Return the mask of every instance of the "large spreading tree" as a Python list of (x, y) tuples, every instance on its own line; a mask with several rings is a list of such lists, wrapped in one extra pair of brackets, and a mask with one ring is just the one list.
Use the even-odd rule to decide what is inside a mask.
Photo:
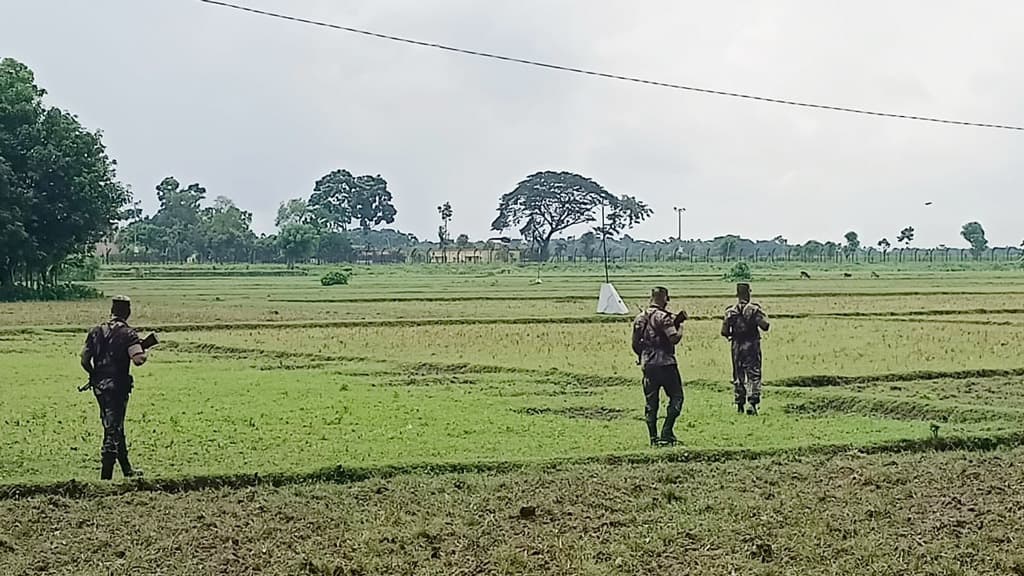
[(604, 238), (614, 236), (642, 221), (652, 213), (646, 204), (628, 196), (616, 197), (593, 180), (574, 173), (545, 171), (533, 174), (523, 181), (512, 191), (502, 196), (497, 210), (499, 214), (492, 224), (492, 229), (498, 232), (516, 227), (531, 245), (537, 258), (542, 261), (548, 259), (551, 240), (557, 234), (574, 226), (597, 222), (603, 206), (605, 211), (604, 226), (595, 228), (596, 232)]
[(319, 229), (331, 231), (346, 231), (353, 221), (357, 222), (365, 237), (372, 227), (385, 223), (390, 224), (394, 222), (397, 211), (392, 203), (392, 195), (387, 186), (387, 182), (379, 175), (373, 176), (367, 175), (355, 176), (347, 170), (336, 170), (323, 177), (315, 183), (314, 190), (308, 201), (308, 207)]
[(130, 199), (128, 189), (116, 180), (115, 161), (108, 157), (99, 132), (92, 132), (83, 127), (74, 115), (43, 103), (45, 91), (36, 85), (33, 72), (25, 65), (13, 59), (2, 59), (0, 63), (0, 287), (9, 287), (17, 281), (34, 285), (52, 284), (56, 279), (58, 266), (70, 256), (86, 253), (112, 230)]

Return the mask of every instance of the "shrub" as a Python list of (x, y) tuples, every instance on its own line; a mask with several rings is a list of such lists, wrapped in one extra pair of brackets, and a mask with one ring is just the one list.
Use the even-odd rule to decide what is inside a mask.
[(321, 283), (323, 286), (346, 285), (349, 283), (350, 273), (343, 271), (330, 271), (321, 278)]
[(724, 274), (723, 279), (734, 282), (750, 281), (752, 278), (752, 272), (750, 266), (745, 262), (740, 261), (734, 264), (730, 270)]
[(104, 294), (100, 291), (85, 285), (70, 283), (47, 286), (36, 289), (19, 285), (12, 286), (0, 289), (0, 302), (35, 301), (51, 301), (82, 300), (102, 298)]
[(60, 279), (67, 281), (94, 281), (98, 278), (101, 267), (100, 259), (93, 255), (77, 255), (67, 259), (63, 264), (60, 270)]

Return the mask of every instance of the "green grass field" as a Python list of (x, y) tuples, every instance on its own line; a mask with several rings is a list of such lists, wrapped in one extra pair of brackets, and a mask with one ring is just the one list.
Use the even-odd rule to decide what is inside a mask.
[[(320, 287), (316, 269), (304, 275), (280, 270), (111, 269), (96, 285), (108, 294), (128, 293), (135, 303), (134, 325), (157, 329), (163, 342), (137, 374), (126, 426), (133, 456), (147, 479), (102, 486), (95, 481), (101, 430), (92, 394), (74, 391), (84, 380), (76, 358), (88, 326), (105, 318), (107, 301), (0, 304), (0, 455), (0, 511), (16, 521), (0, 537), (0, 574), (108, 574), (136, 568), (170, 574), (219, 573), (319, 574), (396, 573), (640, 573), (645, 561), (686, 573), (879, 573), (990, 574), (1024, 571), (1024, 558), (998, 544), (1023, 528), (1020, 449), (1024, 419), (1024, 271), (947, 270), (929, 266), (851, 270), (812, 269), (812, 280), (799, 280), (799, 269), (765, 266), (754, 283), (755, 296), (775, 319), (764, 344), (766, 386), (761, 417), (733, 414), (727, 343), (717, 336), (720, 314), (733, 299), (719, 268), (665, 265), (616, 269), (613, 281), (631, 307), (643, 302), (651, 285), (666, 284), (691, 315), (679, 353), (687, 394), (675, 449), (648, 448), (638, 373), (628, 343), (630, 321), (593, 314), (603, 273), (592, 267), (548, 266), (536, 285), (537, 268), (357, 267), (351, 286)], [(93, 566), (83, 541), (109, 505), (149, 519), (173, 517), (168, 530), (132, 529), (141, 537), (126, 545), (107, 533), (100, 547), (114, 554)], [(963, 524), (965, 496), (1002, 483), (1016, 482), (1008, 492), (978, 496), (971, 519), (987, 510), (989, 523)], [(932, 510), (923, 504), (941, 498), (944, 483), (961, 502)], [(47, 532), (65, 521), (61, 550), (46, 550)], [(518, 501), (540, 507), (537, 519), (516, 518)], [(977, 464), (1002, 470), (980, 478), (963, 476)], [(937, 536), (917, 545), (908, 537)]]

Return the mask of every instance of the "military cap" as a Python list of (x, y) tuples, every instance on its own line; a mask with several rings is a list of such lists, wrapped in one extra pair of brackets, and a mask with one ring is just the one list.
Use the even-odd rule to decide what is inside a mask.
[(124, 295), (117, 295), (112, 298), (112, 302), (118, 303), (119, 302), (126, 303), (130, 303), (131, 301), (129, 297)]
[(749, 283), (741, 282), (742, 283), (737, 283), (736, 288), (737, 294), (749, 294), (751, 288)]
[(668, 300), (670, 298), (668, 288), (661, 286), (657, 286), (652, 289), (651, 293), (651, 297), (655, 298), (663, 296)]

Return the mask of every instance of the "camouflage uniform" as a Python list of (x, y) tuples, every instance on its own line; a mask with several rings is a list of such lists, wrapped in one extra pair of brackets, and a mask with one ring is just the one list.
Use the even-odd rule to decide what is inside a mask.
[[(112, 477), (114, 462), (119, 463), (125, 477), (136, 475), (129, 461), (124, 426), (127, 406), (133, 383), (130, 368), (132, 357), (144, 351), (136, 331), (127, 324), (126, 319), (116, 315), (112, 319), (91, 329), (87, 336), (82, 356), (82, 365), (89, 373), (90, 384), (99, 406), (104, 435), (101, 451), (101, 479), (108, 479)], [(119, 297), (114, 302), (127, 302), (127, 298)]]
[[(677, 318), (662, 307), (653, 305), (635, 319), (633, 327), (633, 350), (637, 355), (643, 371), (643, 385), (645, 397), (645, 418), (652, 445), (659, 443), (674, 444), (676, 440), (673, 430), (674, 424), (680, 414), (684, 400), (682, 381), (675, 356), (675, 344), (681, 337)], [(660, 437), (657, 432), (657, 423), (660, 389), (664, 389), (669, 399), (666, 416)]]
[(731, 340), (731, 353), (733, 373), (734, 400), (740, 412), (749, 401), (751, 413), (756, 414), (761, 398), (762, 377), (761, 330), (768, 330), (769, 324), (764, 310), (756, 303), (749, 302), (749, 286), (737, 304), (726, 309), (721, 334)]

